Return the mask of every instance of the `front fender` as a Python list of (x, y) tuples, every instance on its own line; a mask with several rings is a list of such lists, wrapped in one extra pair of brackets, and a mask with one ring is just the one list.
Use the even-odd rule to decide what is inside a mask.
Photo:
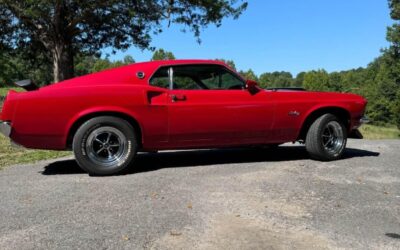
[(350, 123), (348, 127), (348, 131), (350, 128), (352, 118), (351, 105), (352, 104), (346, 103), (325, 103), (321, 104), (317, 104), (312, 107), (305, 112), (301, 118), (300, 127), (298, 131), (297, 138), (301, 137), (303, 133), (307, 132), (303, 130), (310, 125), (312, 125), (307, 123), (313, 122), (316, 118), (325, 113), (336, 113), (345, 114), (348, 118)]

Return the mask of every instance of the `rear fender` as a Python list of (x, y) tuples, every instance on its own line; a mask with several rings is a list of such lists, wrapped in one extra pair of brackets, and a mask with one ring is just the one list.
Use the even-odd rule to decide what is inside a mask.
[(121, 115), (130, 117), (132, 119), (136, 121), (141, 131), (141, 141), (143, 146), (144, 140), (143, 142), (144, 135), (143, 137), (144, 132), (143, 127), (140, 121), (140, 120), (136, 118), (140, 116), (139, 115), (132, 111), (127, 109), (115, 106), (104, 106), (102, 107), (95, 107), (86, 109), (78, 113), (70, 119), (67, 125), (64, 130), (64, 140), (67, 145), (68, 137), (68, 136), (74, 124), (82, 118), (98, 114), (99, 116), (104, 115), (115, 113), (121, 114)]

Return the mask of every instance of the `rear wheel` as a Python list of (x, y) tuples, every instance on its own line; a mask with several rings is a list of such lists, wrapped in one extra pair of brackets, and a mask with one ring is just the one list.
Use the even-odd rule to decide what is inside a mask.
[(81, 168), (92, 175), (109, 175), (119, 173), (127, 169), (129, 165), (135, 157), (137, 150), (137, 142), (134, 128), (126, 121), (120, 118), (109, 116), (101, 116), (89, 120), (79, 127), (74, 137), (73, 144), (73, 149), (76, 160)]
[(307, 133), (306, 140), (306, 148), (311, 157), (318, 160), (328, 161), (333, 160), (339, 159), (342, 155), (346, 146), (347, 140), (347, 131), (342, 121), (338, 119), (335, 115), (331, 114), (324, 114), (313, 122)]

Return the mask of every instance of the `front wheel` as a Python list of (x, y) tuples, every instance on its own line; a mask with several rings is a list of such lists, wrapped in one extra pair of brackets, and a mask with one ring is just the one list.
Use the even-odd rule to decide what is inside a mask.
[(109, 116), (104, 116), (91, 119), (85, 122), (77, 131), (73, 140), (73, 149), (76, 160), (81, 168), (92, 175), (109, 175), (119, 173), (127, 169), (129, 165), (135, 157), (137, 149), (137, 142), (135, 132), (132, 126), (127, 121), (120, 118)]
[(347, 140), (347, 131), (342, 121), (338, 119), (335, 115), (331, 114), (324, 114), (313, 122), (307, 133), (306, 140), (306, 148), (311, 157), (315, 159), (325, 161), (329, 161), (339, 159), (342, 155), (346, 146)]

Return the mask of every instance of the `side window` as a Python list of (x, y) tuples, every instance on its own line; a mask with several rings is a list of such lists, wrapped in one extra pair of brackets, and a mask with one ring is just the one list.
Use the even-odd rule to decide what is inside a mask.
[(176, 89), (177, 89), (196, 90), (201, 89), (197, 83), (190, 77), (181, 75), (182, 76), (176, 75), (174, 74), (177, 72), (174, 72), (173, 88)]
[(156, 73), (154, 74), (150, 80), (150, 85), (157, 87), (166, 88), (168, 89), (169, 87), (169, 67), (163, 67), (159, 69), (158, 69)]
[(222, 90), (235, 89), (243, 89), (244, 83), (240, 78), (229, 71), (223, 67), (218, 65), (187, 65), (183, 66), (177, 66), (173, 67), (173, 89), (184, 89), (188, 90), (209, 89), (216, 90), (220, 89)]
[(202, 82), (210, 89), (221, 89), (225, 90), (234, 89), (243, 89), (244, 87), (244, 82), (232, 73), (224, 68), (220, 66), (217, 66), (215, 72), (214, 72), (204, 79), (202, 79)]
[(199, 84), (197, 78), (197, 70), (196, 66), (177, 66), (173, 67), (173, 89), (195, 90), (202, 89), (203, 89)]

